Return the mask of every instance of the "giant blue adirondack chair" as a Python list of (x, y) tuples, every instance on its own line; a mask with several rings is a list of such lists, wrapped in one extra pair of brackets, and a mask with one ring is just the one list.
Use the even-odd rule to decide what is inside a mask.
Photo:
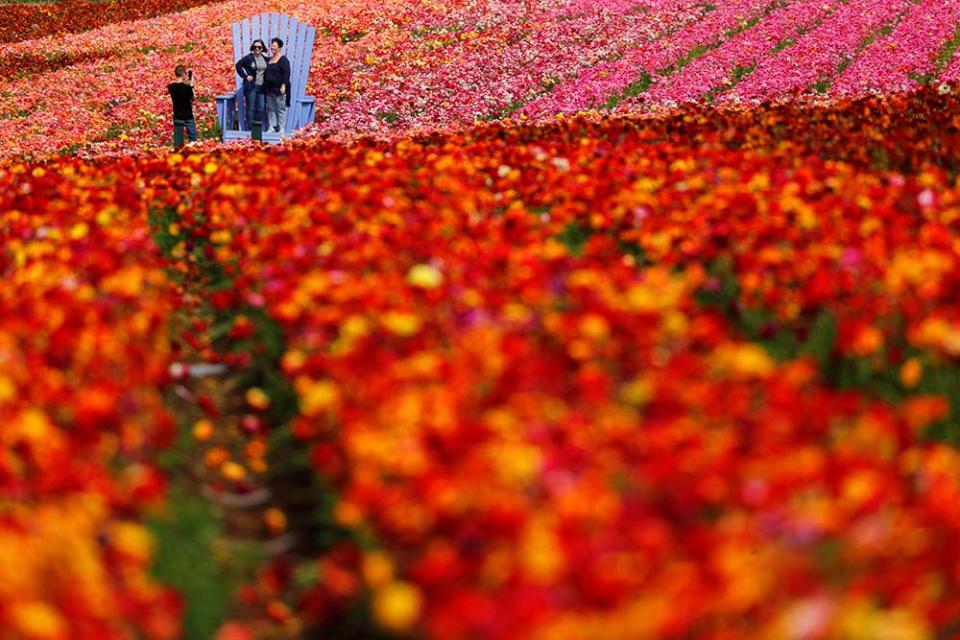
[[(287, 112), (286, 135), (313, 122), (315, 117), (315, 97), (305, 95), (306, 85), (316, 34), (315, 28), (287, 15), (274, 13), (264, 13), (232, 24), (233, 48), (233, 60), (230, 66), (249, 52), (253, 40), (260, 39), (268, 43), (271, 38), (278, 37), (284, 41), (284, 53), (291, 64), (291, 103)], [(242, 98), (242, 79), (233, 71), (236, 82), (236, 92), (216, 97), (217, 116), (224, 141), (250, 138), (252, 132), (245, 130), (245, 107)], [(273, 143), (280, 142), (280, 133), (268, 132), (264, 121), (263, 141)]]

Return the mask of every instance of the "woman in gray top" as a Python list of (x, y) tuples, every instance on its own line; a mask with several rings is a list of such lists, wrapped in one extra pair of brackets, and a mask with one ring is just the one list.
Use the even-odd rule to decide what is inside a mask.
[(245, 107), (245, 130), (251, 130), (253, 121), (262, 121), (265, 97), (262, 89), (264, 72), (267, 66), (266, 47), (262, 40), (256, 38), (251, 45), (251, 52), (236, 62), (236, 71), (243, 79), (242, 91)]

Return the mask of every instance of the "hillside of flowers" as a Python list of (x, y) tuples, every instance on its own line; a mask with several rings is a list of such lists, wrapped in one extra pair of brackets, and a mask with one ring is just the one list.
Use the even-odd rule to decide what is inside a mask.
[[(644, 0), (400, 1), (284, 0), (254, 9), (285, 11), (319, 27), (308, 87), (318, 101), (318, 122), (281, 147), (218, 144), (211, 97), (234, 87), (229, 22), (252, 12), (250, 3), (165, 0), (96, 4), (72, 0), (58, 4), (0, 6), (0, 10), (51, 18), (3, 37), (21, 54), (0, 60), (8, 81), (0, 91), (0, 532), (0, 636), (3, 640), (388, 638), (405, 639), (946, 639), (960, 635), (960, 205), (960, 3), (952, 0)], [(168, 81), (179, 63), (192, 65), (199, 82), (200, 143), (170, 150)]]
[(177, 12), (199, 5), (206, 4), (206, 0), (138, 0), (123, 2), (112, 0), (101, 1), (85, 0), (55, 0), (51, 2), (25, 2), (0, 4), (0, 42), (13, 43), (67, 33), (79, 33), (121, 22)]
[[(257, 4), (256, 11), (284, 11), (316, 26), (319, 31), (307, 89), (318, 100), (318, 120), (313, 135), (348, 140), (365, 135), (389, 138), (411, 133), (450, 130), (507, 117), (538, 121), (582, 111), (656, 113), (699, 102), (735, 107), (770, 100), (822, 100), (907, 90), (926, 85), (949, 87), (960, 79), (960, 4), (953, 0), (728, 0), (712, 3), (692, 0), (524, 0), (515, 2), (456, 0), (450, 2), (287, 0)], [(133, 3), (96, 3), (97, 16), (61, 19), (86, 30), (81, 33), (28, 34), (0, 64), (7, 77), (0, 109), (0, 154), (6, 159), (23, 156), (42, 158), (62, 153), (132, 152), (169, 143), (169, 99), (164, 90), (176, 63), (190, 64), (200, 82), (199, 126), (204, 136), (215, 138), (213, 96), (234, 89), (230, 23), (255, 11), (239, 0), (210, 3), (174, 14), (192, 3), (152, 0)], [(67, 16), (91, 5), (74, 0), (63, 4), (0, 8)], [(158, 17), (120, 22), (116, 19), (151, 16)]]

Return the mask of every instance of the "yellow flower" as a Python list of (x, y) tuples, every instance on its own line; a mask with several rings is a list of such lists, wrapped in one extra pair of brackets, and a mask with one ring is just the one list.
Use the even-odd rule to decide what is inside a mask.
[(102, 292), (131, 297), (138, 295), (142, 290), (146, 274), (142, 268), (135, 266), (129, 266), (119, 270), (104, 279), (101, 285)]
[(303, 351), (297, 350), (291, 350), (284, 353), (281, 362), (281, 366), (285, 372), (289, 373), (297, 371), (305, 365), (307, 361), (307, 356)]
[(294, 385), (300, 400), (300, 409), (303, 416), (312, 417), (334, 408), (340, 403), (340, 391), (334, 382), (327, 380), (316, 381), (306, 376), (296, 378)]
[(45, 603), (38, 602), (16, 603), (11, 608), (11, 619), (14, 636), (40, 640), (40, 639), (65, 637), (67, 631), (65, 622), (57, 611)]
[(565, 561), (561, 547), (553, 528), (545, 518), (538, 518), (529, 524), (523, 536), (521, 544), (521, 560), (524, 571), (535, 582), (546, 583), (556, 579), (564, 567)]
[(916, 358), (910, 358), (901, 366), (900, 373), (900, 380), (904, 387), (911, 388), (915, 387), (921, 380), (923, 373), (923, 364)]
[(69, 232), (70, 239), (75, 240), (79, 240), (83, 238), (88, 234), (89, 230), (89, 226), (84, 222), (80, 222), (72, 226)]
[(412, 313), (396, 311), (389, 311), (381, 317), (381, 323), (387, 330), (396, 335), (403, 337), (408, 337), (417, 334), (422, 326), (422, 322), (418, 316)]
[(933, 637), (924, 620), (913, 612), (906, 609), (881, 609), (872, 603), (860, 602), (848, 606), (840, 613), (839, 627), (837, 636), (856, 640), (927, 640)]
[(717, 348), (711, 360), (715, 370), (721, 373), (737, 378), (766, 377), (772, 374), (776, 367), (775, 363), (763, 348), (757, 345), (749, 344), (727, 344)]
[(488, 454), (501, 482), (508, 486), (518, 488), (522, 487), (528, 483), (541, 471), (543, 464), (543, 455), (539, 447), (518, 443), (516, 444), (502, 444), (489, 447)]
[(145, 563), (149, 561), (153, 553), (153, 541), (145, 528), (139, 525), (127, 522), (118, 522), (111, 527), (110, 538), (113, 547), (123, 554), (141, 563)]
[(653, 392), (652, 384), (646, 379), (637, 378), (623, 385), (620, 390), (620, 398), (628, 404), (635, 406), (641, 406), (647, 403), (651, 397)]
[(19, 419), (14, 421), (14, 428), (11, 432), (18, 435), (24, 440), (30, 442), (38, 442), (50, 440), (53, 432), (54, 427), (44, 412), (33, 408), (24, 410), (20, 415)]
[(239, 482), (246, 478), (246, 471), (242, 465), (232, 461), (226, 461), (221, 468), (221, 473), (225, 479), (235, 482)]
[(377, 590), (374, 595), (373, 606), (374, 614), (379, 624), (387, 629), (397, 632), (404, 632), (411, 629), (419, 617), (422, 609), (422, 597), (418, 589), (410, 583), (397, 581)]
[(426, 289), (432, 289), (438, 287), (443, 281), (443, 276), (441, 272), (430, 264), (417, 264), (411, 268), (407, 275), (407, 282), (413, 286)]
[(245, 398), (248, 405), (258, 410), (264, 410), (270, 407), (271, 402), (270, 398), (266, 392), (259, 388), (255, 387), (246, 390)]
[(0, 404), (6, 403), (15, 398), (17, 389), (13, 382), (7, 377), (0, 375)]
[(604, 317), (591, 313), (583, 316), (580, 322), (580, 330), (583, 335), (594, 340), (601, 340), (605, 338), (609, 335), (609, 325)]
[(213, 436), (214, 430), (214, 425), (210, 420), (202, 419), (197, 421), (194, 425), (192, 432), (195, 439), (200, 442), (208, 441)]

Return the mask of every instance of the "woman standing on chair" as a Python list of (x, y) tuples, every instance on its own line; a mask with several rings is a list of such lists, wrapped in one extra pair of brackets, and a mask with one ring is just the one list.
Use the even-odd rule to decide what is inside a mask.
[(264, 108), (264, 96), (263, 91), (264, 73), (267, 67), (266, 48), (263, 40), (257, 39), (252, 42), (250, 53), (236, 62), (236, 71), (244, 79), (242, 88), (245, 107), (245, 120), (246, 130), (251, 130), (253, 121), (262, 121)]
[(270, 49), (271, 55), (264, 72), (263, 88), (266, 95), (266, 106), (268, 125), (268, 131), (285, 132), (287, 109), (290, 104), (290, 97), (291, 89), (290, 85), (291, 69), (289, 61), (282, 53), (284, 42), (276, 37), (270, 40)]

